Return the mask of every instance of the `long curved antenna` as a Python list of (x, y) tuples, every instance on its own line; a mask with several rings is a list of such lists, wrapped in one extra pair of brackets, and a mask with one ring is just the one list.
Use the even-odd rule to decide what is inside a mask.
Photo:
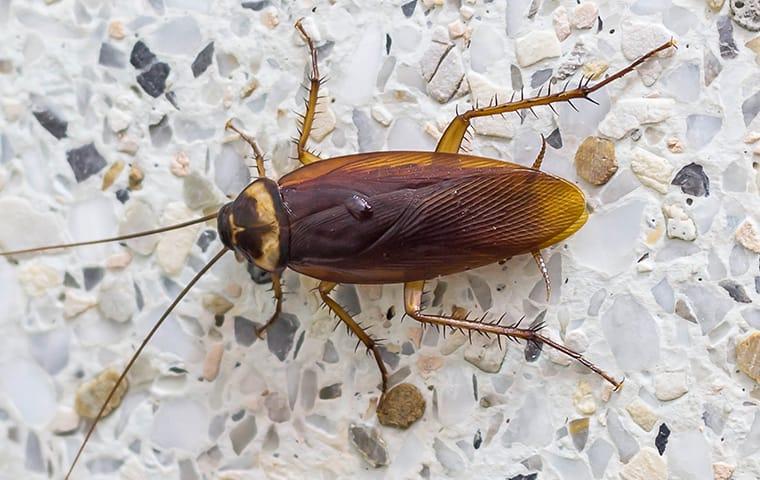
[(218, 212), (200, 218), (173, 225), (168, 226), (146, 231), (133, 233), (104, 239), (94, 240), (40, 247), (4, 252), (0, 252), (0, 257), (51, 250), (99, 244), (127, 240), (144, 236), (162, 233), (168, 231), (186, 227), (192, 225), (205, 222), (217, 218)]
[(142, 341), (140, 345), (130, 359), (106, 398), (88, 430), (84, 439), (79, 448), (73, 461), (66, 474), (65, 479), (69, 479), (95, 428), (101, 419), (106, 408), (118, 388), (147, 344), (168, 316), (176, 306), (204, 274), (229, 250), (225, 247), (214, 256), (191, 280), (182, 290), (172, 302)]

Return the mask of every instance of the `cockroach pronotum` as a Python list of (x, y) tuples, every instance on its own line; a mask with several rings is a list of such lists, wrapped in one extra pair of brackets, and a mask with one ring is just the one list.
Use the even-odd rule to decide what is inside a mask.
[(259, 331), (260, 336), (280, 315), (283, 298), (281, 276), (286, 267), (320, 281), (317, 291), (322, 301), (373, 355), (381, 375), (381, 403), (388, 386), (388, 373), (376, 341), (330, 294), (339, 283), (376, 284), (403, 283), (405, 314), (419, 322), (469, 334), (473, 332), (553, 347), (598, 374), (617, 389), (623, 384), (576, 352), (542, 334), (542, 325), (522, 328), (519, 321), (508, 325), (501, 316), (494, 320), (426, 314), (421, 307), (425, 281), (479, 267), (518, 255), (531, 253), (543, 276), (548, 296), (550, 289), (549, 276), (540, 251), (569, 237), (584, 225), (588, 216), (584, 194), (575, 184), (540, 170), (546, 147), (546, 140), (531, 167), (459, 152), (472, 119), (514, 112), (580, 99), (595, 102), (589, 95), (625, 75), (656, 54), (676, 46), (672, 39), (624, 68), (591, 86), (592, 77), (582, 77), (577, 87), (525, 97), (473, 108), (456, 115), (444, 132), (434, 152), (408, 151), (358, 153), (324, 160), (306, 148), (315, 115), (320, 86), (325, 82), (319, 73), (316, 47), (299, 20), (295, 25), (308, 47), (311, 58), (308, 96), (295, 147), (302, 167), (275, 181), (266, 176), (264, 156), (254, 140), (230, 122), (225, 126), (239, 135), (253, 150), (258, 176), (234, 199), (214, 214), (180, 224), (112, 238), (0, 253), (6, 256), (124, 240), (168, 231), (215, 219), (223, 248), (191, 279), (162, 314), (127, 363), (81, 443), (67, 475), (68, 479), (109, 402), (147, 343), (181, 299), (221, 257), (230, 251), (271, 274), (275, 304), (274, 313)]

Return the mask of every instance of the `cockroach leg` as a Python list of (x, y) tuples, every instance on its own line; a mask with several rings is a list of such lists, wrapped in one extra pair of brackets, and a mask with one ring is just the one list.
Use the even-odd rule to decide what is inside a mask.
[(382, 359), (381, 354), (376, 342), (369, 333), (358, 324), (345, 309), (329, 296), (329, 293), (338, 285), (333, 282), (321, 281), (318, 288), (319, 293), (322, 300), (357, 337), (361, 343), (363, 343), (368, 350), (372, 351), (381, 374), (382, 386), (382, 394), (384, 395), (387, 389), (388, 383), (388, 373)]
[(427, 315), (422, 312), (421, 306), (424, 281), (404, 283), (404, 299), (406, 313), (417, 321), (433, 325), (477, 332), (487, 336), (492, 335), (501, 336), (516, 341), (520, 339), (548, 345), (574, 359), (603, 378), (617, 389), (621, 387), (623, 382), (617, 380), (585, 358), (581, 354), (570, 349), (541, 334), (543, 324), (529, 328), (520, 328), (516, 325), (510, 326), (501, 325), (498, 321), (492, 323), (462, 319), (438, 315)]
[[(444, 132), (436, 148), (436, 152), (455, 153), (459, 152), (464, 135), (470, 125), (471, 120), (475, 118), (496, 115), (509, 112), (516, 112), (520, 110), (530, 110), (535, 107), (542, 106), (550, 106), (554, 103), (567, 102), (574, 108), (572, 99), (585, 99), (596, 103), (589, 95), (616, 80), (635, 70), (638, 66), (660, 52), (676, 46), (676, 42), (672, 39), (644, 55), (629, 65), (592, 86), (589, 86), (589, 80), (581, 81), (578, 87), (570, 90), (566, 88), (560, 92), (531, 98), (525, 98), (522, 92), (519, 100), (494, 106), (478, 107), (458, 114), (450, 123)], [(525, 118), (521, 114), (521, 119)]]
[(531, 253), (539, 269), (542, 274), (545, 284), (546, 292), (546, 300), (549, 301), (551, 294), (551, 284), (547, 267), (541, 254), (539, 250)]
[(536, 170), (540, 170), (546, 151), (547, 144), (546, 139), (543, 134), (541, 135), (542, 145), (539, 154), (533, 163), (532, 168)]
[(266, 177), (264, 163), (264, 157), (262, 152), (253, 138), (244, 133), (236, 127), (234, 125), (230, 119), (225, 126), (226, 129), (231, 130), (238, 134), (244, 141), (250, 145), (254, 153), (256, 164), (257, 172), (259, 177)]
[(306, 31), (302, 24), (302, 18), (295, 23), (295, 27), (307, 44), (310, 53), (312, 70), (309, 76), (309, 92), (305, 102), (306, 111), (300, 119), (299, 137), (296, 142), (299, 161), (304, 165), (320, 160), (318, 156), (310, 152), (306, 148), (306, 144), (310, 135), (316, 113), (316, 109), (319, 98), (319, 88), (322, 83), (318, 68), (318, 64), (317, 51), (313, 41)]
[(272, 285), (272, 289), (275, 300), (275, 309), (270, 318), (263, 327), (257, 329), (256, 333), (259, 338), (263, 338), (265, 332), (280, 316), (282, 309), (283, 294), (281, 282), (281, 278), (279, 273), (271, 272)]

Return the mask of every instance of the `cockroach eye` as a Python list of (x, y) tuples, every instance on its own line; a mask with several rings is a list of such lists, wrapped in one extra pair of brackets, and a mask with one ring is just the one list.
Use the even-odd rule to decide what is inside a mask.
[(345, 207), (352, 216), (358, 220), (366, 220), (372, 217), (372, 208), (365, 196), (354, 194), (344, 202)]

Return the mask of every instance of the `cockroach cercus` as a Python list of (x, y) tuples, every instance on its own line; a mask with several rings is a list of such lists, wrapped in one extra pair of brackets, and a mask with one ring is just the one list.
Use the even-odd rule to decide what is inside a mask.
[(672, 40), (647, 53), (627, 67), (591, 85), (592, 77), (582, 77), (576, 86), (531, 96), (474, 108), (457, 114), (446, 128), (434, 151), (403, 151), (358, 153), (324, 160), (306, 148), (315, 116), (322, 79), (319, 74), (316, 47), (299, 20), (295, 25), (309, 48), (311, 59), (308, 96), (296, 143), (297, 156), (303, 166), (276, 181), (266, 177), (264, 156), (254, 140), (228, 121), (227, 126), (250, 144), (255, 157), (258, 176), (234, 199), (212, 215), (168, 227), (106, 239), (4, 252), (6, 256), (109, 242), (155, 234), (215, 219), (223, 248), (198, 272), (169, 305), (130, 358), (86, 434), (66, 475), (68, 479), (109, 402), (143, 349), (178, 302), (221, 257), (230, 251), (272, 274), (275, 310), (259, 334), (279, 319), (283, 298), (280, 275), (288, 268), (319, 280), (318, 293), (324, 303), (373, 355), (380, 372), (381, 404), (388, 386), (388, 373), (375, 338), (329, 295), (339, 283), (368, 284), (404, 283), (404, 313), (416, 321), (443, 328), (548, 346), (568, 355), (618, 388), (623, 384), (576, 352), (542, 334), (541, 325), (522, 328), (518, 322), (507, 324), (502, 317), (495, 320), (427, 314), (422, 308), (423, 287), (427, 280), (480, 267), (517, 255), (532, 254), (550, 292), (549, 276), (540, 251), (569, 237), (584, 225), (588, 216), (584, 194), (575, 184), (540, 170), (546, 142), (531, 167), (459, 152), (472, 119), (547, 106), (578, 99), (595, 102), (589, 95), (625, 75), (654, 55), (676, 46)]

